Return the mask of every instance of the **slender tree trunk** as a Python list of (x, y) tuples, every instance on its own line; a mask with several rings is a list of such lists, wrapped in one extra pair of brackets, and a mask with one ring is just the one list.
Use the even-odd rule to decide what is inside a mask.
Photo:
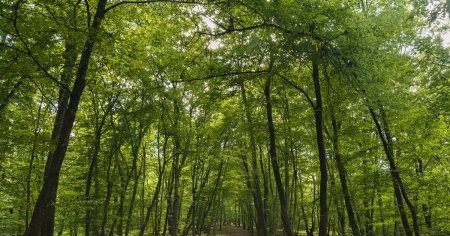
[[(161, 186), (163, 181), (163, 177), (165, 170), (165, 169), (167, 162), (165, 154), (165, 152), (167, 145), (168, 139), (166, 135), (164, 139), (163, 150), (163, 161), (162, 166), (160, 163), (159, 166), (158, 178), (154, 194), (153, 195), (151, 203), (147, 208), (144, 221), (143, 222), (140, 227), (139, 236), (143, 236), (147, 225), (149, 221), (151, 213), (153, 209), (157, 204), (157, 203), (161, 189)], [(158, 145), (159, 143), (159, 131), (158, 133)], [(159, 154), (158, 157), (159, 159)]]
[(407, 236), (412, 236), (413, 234), (408, 222), (406, 213), (404, 209), (402, 195), (400, 187), (400, 180), (399, 182), (400, 177), (395, 164), (393, 155), (388, 143), (385, 137), (379, 121), (374, 110), (369, 106), (369, 111), (374, 122), (385, 153), (389, 163), (391, 176), (393, 181), (394, 193), (396, 200), (396, 202), (402, 222), (405, 231)]
[[(330, 201), (332, 201), (334, 205), (336, 211), (337, 219), (337, 223), (338, 229), (337, 231), (339, 235), (345, 236), (346, 234), (345, 227), (346, 229), (346, 224), (345, 213), (343, 209), (344, 207), (344, 203), (343, 205), (342, 199), (338, 193), (338, 189), (336, 185), (336, 178), (333, 169), (328, 166), (331, 190), (332, 192)], [(334, 220), (333, 218), (333, 222), (335, 222)], [(334, 228), (333, 231), (335, 231)]]
[(112, 160), (115, 156), (116, 158), (117, 153), (120, 148), (120, 144), (118, 144), (113, 138), (113, 142), (111, 146), (111, 149), (108, 156), (108, 161), (106, 175), (107, 186), (106, 193), (103, 210), (103, 215), (100, 234), (101, 236), (105, 236), (106, 234), (106, 229), (105, 229), (108, 219), (109, 212), (110, 206), (110, 201), (112, 193), (113, 181), (112, 183), (111, 174)]
[(23, 83), (22, 78), (15, 83), (13, 87), (7, 95), (5, 96), (0, 104), (0, 118), (2, 117), (3, 113), (3, 112), (7, 106), (9, 102), (16, 92), (20, 87)]
[[(120, 236), (124, 235), (123, 234), (123, 226), (124, 210), (125, 194), (126, 192), (128, 187), (128, 183), (127, 179), (128, 179), (123, 172), (121, 165), (118, 159), (116, 159), (118, 171), (120, 179), (120, 186), (121, 186), (119, 194), (119, 205), (116, 217), (116, 219), (114, 220), (118, 220), (117, 227), (117, 234)], [(113, 227), (110, 232), (113, 233)]]
[[(93, 210), (91, 204), (91, 192), (90, 194), (93, 179), (97, 182), (96, 178), (98, 169), (98, 161), (100, 149), (101, 141), (101, 137), (103, 132), (103, 128), (106, 122), (106, 119), (113, 107), (118, 98), (118, 94), (114, 95), (110, 101), (106, 110), (102, 116), (99, 122), (98, 106), (94, 100), (93, 103), (95, 107), (94, 110), (96, 110), (96, 118), (95, 127), (93, 148), (91, 156), (91, 161), (88, 172), (87, 176), (85, 193), (86, 207), (87, 205), (85, 220), (85, 235), (89, 236), (93, 229), (98, 235), (97, 228), (98, 227), (95, 223), (91, 231), (91, 226), (94, 220), (94, 224), (95, 222), (95, 217), (98, 213), (98, 209)], [(94, 196), (98, 198), (98, 186), (96, 183), (96, 192)]]
[(180, 180), (182, 164), (182, 161), (180, 157), (181, 147), (180, 126), (179, 128), (180, 122), (180, 118), (181, 114), (179, 105), (177, 100), (173, 100), (175, 118), (174, 127), (175, 131), (173, 139), (174, 139), (174, 148), (173, 152), (174, 152), (172, 165), (173, 177), (173, 201), (170, 202), (171, 206), (170, 208), (169, 231), (171, 236), (177, 236), (178, 232), (179, 214), (178, 215), (180, 204), (180, 195), (179, 191), (180, 185)]
[(257, 164), (257, 157), (255, 137), (254, 135), (252, 117), (250, 107), (247, 100), (245, 88), (244, 84), (242, 82), (241, 87), (242, 98), (245, 110), (246, 117), (248, 129), (248, 134), (250, 143), (252, 160), (251, 161), (252, 173), (254, 189), (255, 197), (255, 204), (257, 215), (257, 227), (258, 235), (264, 236), (268, 235), (265, 221), (265, 217), (264, 208), (260, 186)]
[(345, 167), (341, 157), (339, 146), (339, 126), (334, 114), (334, 110), (332, 108), (331, 112), (331, 116), (333, 132), (333, 149), (336, 163), (338, 171), (341, 187), (344, 197), (344, 201), (352, 232), (354, 236), (360, 236), (360, 230), (354, 215), (354, 212), (351, 197), (348, 187), (347, 183), (347, 179)]
[(325, 149), (323, 134), (323, 112), (321, 91), (320, 84), (318, 60), (315, 55), (312, 61), (312, 76), (314, 84), (314, 88), (316, 101), (316, 105), (314, 111), (315, 117), (316, 131), (316, 135), (319, 155), (320, 175), (320, 191), (319, 202), (320, 206), (319, 223), (319, 236), (327, 236), (328, 220), (327, 193), (327, 165)]
[(43, 98), (42, 96), (40, 103), (37, 116), (36, 125), (34, 131), (34, 135), (33, 142), (30, 159), (28, 169), (26, 188), (26, 200), (25, 221), (25, 227), (29, 226), (28, 225), (30, 211), (31, 203), (31, 185), (32, 173), (34, 161), (36, 155), (37, 139), (40, 131), (41, 113), (42, 106), (43, 102)]
[[(53, 235), (54, 227), (54, 208), (56, 201), (56, 197), (61, 167), (66, 153), (69, 140), (79, 103), (86, 84), (86, 76), (89, 62), (101, 23), (104, 17), (106, 4), (107, 0), (99, 0), (93, 23), (91, 27), (81, 55), (76, 77), (70, 96), (66, 112), (64, 114), (61, 127), (56, 144), (56, 147), (50, 158), (47, 159), (46, 175), (44, 177), (44, 182), (38, 198), (36, 202), (31, 222), (25, 235), (30, 236), (37, 236), (41, 234), (46, 235)], [(43, 229), (41, 227), (44, 225), (49, 225)], [(45, 219), (48, 219), (49, 223), (45, 223)]]
[[(98, 171), (97, 170), (98, 155), (100, 150), (100, 145), (103, 123), (104, 125), (104, 121), (103, 120), (96, 129), (94, 140), (94, 145), (93, 149), (92, 157), (88, 173), (87, 178), (85, 193), (85, 199), (87, 204), (86, 205), (87, 207), (85, 219), (85, 236), (89, 236), (91, 231), (92, 218), (92, 214), (91, 197), (90, 191), (94, 174), (94, 171)], [(104, 116), (106, 117), (106, 113)]]
[[(432, 227), (431, 210), (428, 204), (424, 203), (422, 204), (422, 208), (424, 216), (425, 223), (428, 229), (431, 229)], [(423, 175), (423, 166), (422, 159), (419, 158), (417, 161), (418, 161), (417, 165), (417, 171), (418, 175)]]
[(288, 236), (293, 236), (294, 234), (291, 227), (290, 221), (288, 218), (288, 213), (287, 204), (285, 196), (284, 189), (282, 181), (278, 162), (277, 158), (276, 147), (276, 140), (274, 124), (272, 114), (272, 107), (270, 89), (271, 91), (271, 77), (268, 77), (265, 83), (265, 87), (264, 91), (266, 103), (267, 119), (268, 128), (269, 136), (269, 141), (270, 147), (269, 152), (271, 160), (273, 172), (275, 180), (281, 208), (281, 217), (285, 234)]
[(263, 201), (263, 205), (265, 216), (266, 225), (269, 219), (269, 213), (268, 215), (269, 209), (268, 199), (269, 197), (269, 186), (268, 182), (270, 181), (268, 178), (268, 173), (267, 175), (264, 167), (263, 154), (261, 146), (259, 146), (259, 162), (263, 180), (263, 194), (264, 192)]
[(374, 196), (371, 196), (370, 202), (366, 199), (363, 200), (363, 204), (365, 209), (364, 215), (365, 221), (365, 228), (366, 236), (373, 236), (373, 206)]
[[(136, 170), (135, 168), (133, 172), (134, 172), (133, 177), (134, 175), (133, 182), (133, 189), (130, 201), (128, 208), (127, 219), (125, 231), (125, 236), (128, 236), (131, 226), (131, 222), (134, 208), (135, 201), (137, 193), (137, 188), (139, 184), (140, 170), (138, 173), (137, 167), (136, 165)], [(137, 158), (136, 159), (135, 157), (134, 162), (137, 162)], [(138, 153), (135, 154), (138, 155)]]
[[(397, 170), (397, 172), (398, 184), (404, 200), (411, 214), (413, 226), (413, 228), (415, 236), (419, 236), (421, 235), (419, 227), (417, 212), (416, 208), (409, 199), (408, 195), (407, 195), (403, 182)], [(386, 116), (383, 107), (380, 107), (380, 111), (381, 117), (384, 127), (384, 131), (390, 152), (392, 156), (394, 152), (393, 147), (392, 135), (391, 135)], [(394, 163), (393, 161), (394, 165), (395, 167), (395, 161)]]
[(387, 228), (384, 217), (384, 213), (383, 209), (384, 209), (382, 197), (380, 192), (378, 192), (378, 206), (380, 210), (379, 214), (380, 216), (380, 220), (382, 227), (382, 234), (383, 236), (387, 236), (388, 235)]

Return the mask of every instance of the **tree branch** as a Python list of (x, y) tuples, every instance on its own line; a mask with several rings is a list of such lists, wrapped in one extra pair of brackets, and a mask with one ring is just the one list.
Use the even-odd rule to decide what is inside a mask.
[(25, 47), (26, 51), (25, 53), (30, 56), (30, 57), (37, 66), (52, 80), (59, 85), (59, 86), (70, 94), (70, 89), (59, 81), (45, 69), (43, 65), (39, 62), (33, 54), (30, 48), (21, 35), (17, 25), (18, 11), (20, 7), (22, 1), (18, 1), (14, 6), (14, 13), (13, 26), (18, 38), (22, 43)]
[(286, 77), (278, 73), (273, 73), (278, 76), (282, 79), (287, 83), (304, 95), (314, 110), (316, 108), (314, 103), (306, 91), (302, 88), (291, 81)]
[[(212, 79), (230, 76), (241, 75), (257, 74), (261, 74), (270, 73), (270, 71), (268, 70), (261, 70), (257, 71), (251, 71), (231, 72), (219, 74), (211, 75), (203, 77), (194, 78), (186, 80), (175, 80), (169, 82), (171, 83), (190, 83), (195, 81), (199, 81)], [(164, 85), (161, 85), (157, 86), (150, 88), (150, 90), (156, 89), (160, 89), (165, 87)]]
[(200, 2), (191, 1), (175, 0), (151, 0), (145, 1), (145, 0), (143, 1), (122, 1), (117, 3), (110, 6), (105, 9), (105, 13), (121, 5), (126, 4), (143, 4), (159, 2), (164, 3), (170, 3), (189, 4), (200, 4)]

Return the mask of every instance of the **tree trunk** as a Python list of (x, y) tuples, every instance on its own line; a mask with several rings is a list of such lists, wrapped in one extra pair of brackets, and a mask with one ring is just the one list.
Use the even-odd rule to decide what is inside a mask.
[(9, 102), (14, 95), (15, 93), (20, 87), (23, 83), (22, 78), (15, 83), (13, 87), (7, 95), (5, 96), (0, 104), (0, 117), (1, 119), (4, 110), (7, 106)]
[(320, 85), (319, 70), (319, 66), (315, 55), (312, 61), (312, 76), (314, 84), (314, 88), (316, 101), (316, 105), (314, 111), (315, 117), (316, 131), (316, 135), (319, 155), (320, 175), (320, 189), (319, 202), (320, 206), (319, 221), (319, 236), (327, 236), (328, 220), (327, 193), (327, 169), (325, 148), (323, 134), (323, 112), (321, 90)]
[[(398, 182), (402, 196), (411, 214), (413, 226), (413, 228), (415, 236), (421, 236), (418, 221), (417, 211), (416, 208), (409, 199), (408, 195), (407, 194), (403, 182), (397, 170)], [(383, 107), (380, 107), (380, 111), (381, 117), (384, 127), (384, 131), (390, 152), (393, 155), (394, 152), (393, 147), (392, 135), (391, 135), (387, 120)], [(395, 166), (395, 162), (393, 162), (394, 164)]]
[[(92, 156), (87, 177), (85, 193), (85, 197), (87, 209), (86, 211), (85, 222), (85, 236), (89, 236), (91, 231), (92, 215), (92, 211), (90, 189), (91, 189), (92, 181), (94, 175), (94, 171), (97, 171), (98, 153), (99, 155), (101, 137), (103, 124), (105, 124), (103, 120), (96, 129), (94, 140), (94, 144)], [(105, 116), (106, 118), (106, 113)]]
[[(115, 94), (109, 102), (108, 106), (106, 110), (98, 122), (98, 112), (94, 115), (96, 116), (95, 127), (94, 139), (91, 161), (88, 172), (87, 176), (85, 194), (86, 205), (87, 207), (85, 219), (85, 235), (89, 236), (92, 230), (91, 229), (92, 221), (95, 221), (95, 217), (98, 213), (97, 209), (92, 212), (91, 200), (91, 194), (90, 192), (94, 176), (96, 176), (98, 169), (98, 158), (100, 150), (101, 141), (101, 137), (103, 132), (103, 128), (106, 122), (107, 117), (111, 111), (118, 97), (118, 94)], [(98, 235), (97, 229), (98, 225), (94, 224), (93, 229)], [(94, 110), (98, 111), (99, 110), (95, 101), (93, 101), (95, 108)], [(98, 187), (96, 187), (96, 192), (95, 197), (98, 197)]]
[(269, 136), (269, 143), (270, 147), (269, 152), (271, 160), (273, 172), (275, 180), (281, 208), (281, 217), (284, 231), (287, 236), (293, 236), (294, 234), (291, 227), (290, 222), (288, 218), (288, 213), (287, 204), (285, 196), (284, 189), (282, 181), (278, 162), (277, 158), (276, 147), (276, 140), (274, 124), (272, 114), (272, 108), (270, 91), (271, 89), (271, 77), (268, 77), (265, 83), (265, 87), (264, 91), (266, 103), (267, 119), (268, 128)]
[[(61, 78), (61, 83), (68, 88), (70, 84), (73, 74), (73, 72), (77, 55), (75, 42), (70, 38), (65, 41), (64, 64), (62, 75)], [(59, 91), (58, 103), (58, 107), (51, 138), (52, 142), (57, 143), (63, 124), (64, 117), (68, 108), (69, 101), (70, 95), (68, 91), (61, 87)], [(43, 231), (41, 234), (44, 235), (51, 233), (53, 234), (54, 224), (55, 204), (51, 204), (46, 210), (44, 219), (41, 227)], [(52, 162), (52, 158), (54, 158), (54, 152), (49, 152), (44, 174), (44, 179), (48, 174), (49, 168)]]
[(333, 132), (333, 149), (336, 163), (340, 180), (341, 187), (344, 197), (344, 201), (352, 232), (354, 236), (360, 236), (360, 231), (356, 219), (355, 219), (351, 196), (348, 189), (346, 173), (345, 167), (341, 157), (341, 154), (339, 150), (339, 126), (337, 122), (334, 114), (334, 110), (331, 110), (331, 116)]
[[(156, 188), (152, 198), (152, 200), (150, 204), (147, 208), (144, 221), (143, 222), (140, 227), (139, 236), (143, 236), (147, 225), (149, 221), (151, 213), (153, 209), (156, 205), (159, 197), (160, 192), (166, 165), (167, 163), (165, 152), (167, 145), (167, 143), (168, 139), (166, 135), (164, 139), (163, 150), (163, 161), (162, 166), (159, 162), (159, 167), (158, 178)], [(159, 143), (159, 131), (158, 133), (158, 145)], [(159, 160), (159, 154), (158, 156), (158, 162)]]
[(112, 193), (112, 189), (113, 185), (111, 177), (111, 173), (112, 159), (116, 156), (118, 151), (120, 148), (120, 144), (118, 144), (116, 140), (113, 138), (111, 149), (108, 156), (106, 175), (107, 187), (103, 210), (103, 216), (101, 226), (100, 234), (101, 236), (105, 236), (106, 234), (106, 229), (105, 229), (108, 219), (110, 205), (110, 201)]
[(31, 185), (32, 173), (34, 161), (36, 155), (37, 139), (40, 132), (41, 113), (43, 101), (43, 97), (42, 96), (40, 103), (37, 116), (36, 125), (34, 131), (34, 136), (32, 148), (30, 158), (28, 169), (26, 187), (26, 200), (25, 221), (25, 227), (29, 226), (28, 225), (30, 211), (31, 203)]
[[(38, 198), (36, 202), (31, 222), (25, 235), (30, 236), (37, 236), (41, 234), (46, 235), (53, 235), (54, 227), (54, 211), (56, 200), (56, 196), (61, 168), (67, 149), (76, 114), (80, 100), (86, 84), (86, 76), (89, 62), (101, 23), (104, 17), (106, 4), (107, 0), (100, 0), (97, 5), (97, 9), (95, 14), (93, 23), (90, 30), (82, 52), (76, 77), (70, 96), (69, 103), (66, 111), (63, 116), (61, 128), (58, 136), (55, 149), (50, 158), (47, 159), (46, 175), (44, 177), (44, 182)], [(45, 224), (46, 228), (40, 228)]]
[[(134, 208), (135, 201), (137, 193), (137, 188), (139, 184), (140, 170), (138, 173), (137, 167), (136, 165), (136, 168), (131, 172), (135, 173), (132, 175), (134, 176), (133, 181), (133, 189), (129, 205), (128, 206), (127, 220), (126, 225), (125, 232), (125, 236), (128, 236), (131, 226), (131, 222)], [(137, 161), (138, 152), (137, 154), (136, 152), (136, 157), (133, 162), (136, 163)]]
[(257, 227), (258, 235), (264, 236), (268, 235), (265, 221), (265, 217), (264, 208), (260, 186), (257, 164), (257, 157), (255, 137), (253, 129), (253, 125), (251, 112), (250, 107), (247, 100), (245, 88), (244, 84), (242, 82), (241, 89), (242, 97), (247, 121), (249, 141), (250, 141), (251, 153), (252, 158), (251, 160), (252, 174), (254, 190), (255, 204), (257, 215)]
[(395, 165), (393, 154), (385, 137), (379, 121), (373, 109), (369, 106), (369, 111), (374, 122), (380, 139), (382, 143), (384, 151), (388, 160), (391, 175), (393, 183), (394, 191), (396, 202), (402, 222), (405, 232), (407, 236), (412, 236), (413, 234), (408, 222), (406, 213), (404, 209), (402, 195), (400, 188), (400, 180), (399, 182), (400, 177)]

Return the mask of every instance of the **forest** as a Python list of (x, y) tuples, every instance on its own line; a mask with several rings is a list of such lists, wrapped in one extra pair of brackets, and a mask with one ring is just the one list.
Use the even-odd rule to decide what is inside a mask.
[(450, 235), (450, 0), (88, 0), (0, 0), (0, 235), (46, 236), (57, 235), (114, 236), (142, 235), (194, 236), (199, 235), (318, 236), (417, 236)]

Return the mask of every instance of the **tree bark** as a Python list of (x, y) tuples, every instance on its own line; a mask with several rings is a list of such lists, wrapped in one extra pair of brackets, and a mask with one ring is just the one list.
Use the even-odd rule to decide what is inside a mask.
[(407, 236), (412, 236), (413, 234), (408, 222), (406, 213), (404, 209), (402, 195), (400, 187), (400, 183), (399, 181), (400, 177), (395, 164), (393, 154), (385, 137), (380, 123), (378, 119), (374, 110), (369, 106), (369, 111), (371, 115), (373, 122), (374, 122), (386, 156), (388, 160), (391, 175), (393, 183), (394, 190), (394, 194), (396, 199), (396, 202), (402, 222), (405, 232)]
[(281, 217), (284, 231), (287, 236), (293, 236), (294, 234), (291, 227), (290, 221), (288, 218), (288, 213), (287, 204), (285, 196), (284, 189), (282, 181), (278, 162), (277, 158), (276, 147), (276, 138), (274, 124), (272, 114), (272, 107), (270, 89), (271, 91), (271, 76), (266, 79), (264, 91), (266, 103), (267, 120), (269, 136), (269, 152), (274, 176), (280, 203), (281, 209)]
[(314, 86), (315, 95), (316, 101), (316, 105), (314, 111), (315, 116), (316, 136), (318, 148), (319, 155), (320, 175), (320, 189), (319, 202), (320, 206), (319, 221), (319, 236), (327, 236), (328, 220), (327, 193), (327, 165), (325, 149), (323, 134), (323, 112), (321, 91), (320, 84), (319, 71), (319, 67), (318, 62), (316, 56), (314, 56), (312, 62), (312, 69), (313, 67), (312, 75)]
[[(106, 4), (107, 0), (100, 0), (97, 5), (97, 9), (94, 17), (94, 21), (91, 27), (81, 55), (76, 77), (71, 93), (67, 109), (63, 116), (61, 128), (58, 137), (55, 149), (51, 157), (47, 159), (47, 169), (43, 185), (36, 203), (31, 221), (27, 231), (24, 235), (31, 236), (43, 234), (48, 235), (53, 235), (54, 227), (54, 206), (56, 202), (56, 197), (61, 167), (65, 157), (70, 136), (73, 126), (79, 103), (86, 84), (86, 76), (90, 60), (94, 45), (97, 39), (97, 34), (100, 29), (101, 23), (104, 17)], [(45, 229), (41, 229), (46, 218), (51, 221)]]
[[(159, 168), (158, 177), (156, 188), (152, 198), (152, 200), (150, 204), (147, 208), (144, 221), (141, 225), (140, 227), (139, 236), (143, 236), (147, 225), (149, 221), (151, 213), (153, 209), (156, 205), (158, 200), (161, 189), (162, 182), (165, 169), (167, 162), (165, 154), (165, 151), (164, 152), (163, 159), (164, 159), (162, 164), (163, 165), (159, 164)], [(164, 139), (163, 150), (165, 150), (166, 150), (167, 143), (168, 139), (166, 135)], [(159, 131), (158, 133), (158, 144), (159, 142)], [(159, 160), (159, 155), (158, 158)]]
[[(411, 214), (413, 226), (413, 228), (415, 236), (421, 236), (418, 221), (417, 210), (416, 208), (409, 199), (408, 195), (407, 195), (403, 182), (397, 170), (398, 182), (402, 196)], [(391, 135), (387, 120), (383, 107), (380, 107), (380, 111), (381, 117), (384, 127), (384, 131), (390, 152), (393, 156), (394, 151), (393, 148), (393, 144), (392, 135)], [(394, 164), (395, 166), (395, 161)]]
[(117, 138), (113, 138), (113, 139), (110, 151), (108, 157), (108, 161), (106, 173), (106, 178), (107, 184), (106, 195), (104, 203), (103, 211), (103, 215), (100, 234), (101, 236), (105, 236), (106, 234), (106, 229), (105, 229), (108, 218), (110, 205), (110, 201), (112, 193), (113, 181), (112, 183), (111, 175), (112, 159), (116, 157), (117, 153), (120, 148), (120, 144), (115, 140)]
[(23, 83), (22, 79), (19, 79), (14, 85), (13, 87), (7, 95), (5, 96), (0, 104), (0, 118), (2, 117), (4, 109), (6, 108), (9, 102), (16, 92), (20, 87)]
[(37, 139), (40, 132), (41, 113), (43, 101), (43, 97), (42, 96), (40, 103), (37, 116), (36, 125), (34, 131), (34, 135), (32, 148), (30, 158), (28, 169), (27, 177), (26, 190), (26, 200), (25, 221), (25, 227), (29, 226), (28, 225), (30, 211), (31, 203), (31, 183), (32, 173), (34, 161), (36, 155)]
[[(101, 141), (101, 137), (103, 132), (103, 128), (106, 122), (107, 117), (111, 111), (118, 97), (118, 94), (113, 96), (113, 97), (109, 102), (108, 106), (106, 110), (98, 122), (98, 112), (96, 112), (96, 116), (95, 127), (93, 148), (91, 156), (91, 161), (88, 172), (87, 176), (85, 194), (86, 205), (87, 207), (85, 219), (85, 235), (89, 236), (91, 232), (92, 221), (95, 220), (93, 216), (97, 214), (97, 209), (92, 213), (91, 205), (90, 200), (91, 202), (91, 194), (90, 192), (93, 178), (97, 171), (98, 167), (98, 158), (100, 150)], [(97, 225), (93, 225), (93, 229), (98, 235), (97, 229)], [(98, 110), (98, 106), (94, 109), (98, 111)], [(94, 100), (93, 103), (97, 106)]]
[(346, 172), (344, 164), (342, 160), (340, 151), (339, 150), (339, 127), (334, 114), (334, 110), (331, 110), (331, 116), (333, 132), (333, 149), (336, 163), (340, 180), (341, 187), (344, 197), (344, 201), (352, 232), (354, 236), (360, 236), (360, 231), (356, 219), (355, 219), (353, 207), (350, 193), (348, 189)]
[(255, 137), (253, 129), (253, 124), (252, 120), (251, 111), (248, 103), (244, 84), (240, 84), (242, 96), (246, 117), (248, 129), (248, 133), (250, 144), (252, 160), (251, 158), (252, 175), (255, 197), (255, 204), (257, 215), (257, 227), (258, 235), (264, 236), (268, 235), (265, 221), (265, 217), (264, 208), (260, 186), (257, 164), (257, 157)]

